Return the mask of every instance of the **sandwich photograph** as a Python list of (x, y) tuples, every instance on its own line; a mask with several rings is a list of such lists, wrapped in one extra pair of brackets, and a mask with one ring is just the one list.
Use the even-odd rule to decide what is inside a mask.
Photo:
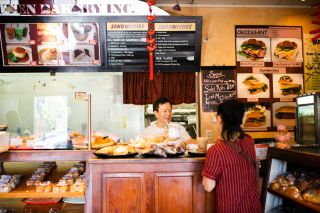
[(303, 93), (303, 74), (273, 74), (273, 94), (274, 98), (281, 98), (288, 97), (293, 98)]
[(243, 120), (242, 128), (248, 130), (255, 130), (255, 129), (259, 130), (266, 129), (266, 128), (271, 126), (271, 120), (270, 103), (246, 103), (245, 106), (245, 112)]
[(8, 45), (7, 48), (7, 52), (8, 64), (14, 65), (27, 64), (31, 64), (32, 58), (31, 47), (29, 46), (22, 46), (12, 45)]
[(249, 38), (251, 39), (245, 38), (236, 38), (237, 56), (237, 61), (271, 61), (270, 54), (270, 42), (269, 38)]
[(301, 39), (295, 38), (273, 38), (271, 39), (272, 55), (272, 61), (276, 61), (295, 62), (303, 62), (302, 47), (302, 43)]
[(271, 126), (276, 127), (280, 124), (284, 125), (288, 128), (292, 130), (295, 125), (296, 121), (296, 103), (294, 102), (276, 102), (272, 104), (272, 105), (273, 125)]
[(239, 73), (237, 75), (237, 88), (238, 98), (268, 98), (270, 97), (269, 80), (267, 76), (263, 74), (240, 73)]

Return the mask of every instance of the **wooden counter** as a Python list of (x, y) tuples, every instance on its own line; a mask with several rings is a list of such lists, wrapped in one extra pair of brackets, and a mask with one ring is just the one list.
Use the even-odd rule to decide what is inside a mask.
[(213, 212), (214, 200), (213, 193), (206, 193), (201, 184), (202, 180), (201, 173), (205, 158), (187, 158), (182, 157), (178, 158), (142, 158), (120, 159), (100, 159), (94, 158), (87, 161), (88, 183), (86, 191), (86, 212), (104, 213), (111, 212), (139, 212), (143, 213), (148, 212), (178, 212), (180, 213)]

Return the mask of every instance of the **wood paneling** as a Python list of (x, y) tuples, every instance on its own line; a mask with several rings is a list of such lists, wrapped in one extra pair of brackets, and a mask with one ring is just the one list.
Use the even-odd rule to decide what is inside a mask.
[(205, 158), (150, 159), (144, 159), (134, 158), (132, 159), (92, 159), (88, 161), (87, 170), (89, 174), (89, 181), (86, 196), (86, 212), (102, 213), (111, 212), (142, 212), (151, 213), (155, 212), (160, 213), (164, 212), (169, 213), (214, 212), (214, 197), (213, 193), (205, 193), (201, 184), (201, 172)]
[(114, 212), (139, 213), (145, 213), (145, 196), (144, 198), (145, 193), (144, 174), (142, 173), (114, 173), (108, 174), (103, 174), (103, 192), (102, 196), (103, 204), (102, 202), (103, 208), (103, 213)]
[[(187, 213), (196, 212), (196, 209), (193, 209), (193, 201), (196, 201), (196, 179), (197, 181), (196, 173), (191, 172), (189, 173), (184, 173), (179, 172), (175, 173), (155, 173), (155, 212), (157, 213), (166, 212), (170, 213), (170, 212), (174, 213), (178, 208), (180, 213)], [(173, 193), (167, 193), (169, 192), (175, 192)]]

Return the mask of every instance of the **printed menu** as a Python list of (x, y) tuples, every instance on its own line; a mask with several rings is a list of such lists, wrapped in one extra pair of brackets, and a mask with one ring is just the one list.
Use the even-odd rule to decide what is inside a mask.
[(242, 67), (302, 67), (303, 58), (302, 37), (302, 31), (301, 27), (269, 26), (236, 26), (236, 46), (237, 66)]
[[(196, 23), (154, 23), (155, 28), (156, 48), (154, 55), (155, 70), (159, 71), (178, 71), (182, 69), (185, 71), (199, 71), (195, 69), (200, 68), (199, 59), (199, 54), (196, 48)], [(148, 52), (146, 48), (147, 44), (146, 39), (148, 23), (144, 22), (108, 22), (106, 28), (107, 32), (107, 48), (106, 55), (108, 68), (122, 70), (127, 65), (133, 67), (138, 66), (145, 71), (148, 66)]]
[(99, 33), (99, 23), (8, 23), (4, 24), (0, 24), (2, 48), (3, 67), (24, 66), (96, 66), (101, 64), (100, 56)]

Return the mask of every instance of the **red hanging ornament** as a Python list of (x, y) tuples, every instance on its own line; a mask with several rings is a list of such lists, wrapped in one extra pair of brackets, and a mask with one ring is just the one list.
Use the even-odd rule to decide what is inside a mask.
[[(315, 24), (320, 25), (320, 4), (318, 4), (314, 6), (316, 8), (316, 12), (315, 12), (311, 14), (313, 21), (312, 19), (312, 24)], [(312, 40), (311, 38), (312, 42), (316, 42), (319, 38), (320, 40), (320, 28), (312, 30), (309, 33), (313, 35)]]
[(152, 14), (152, 7), (156, 2), (156, 0), (146, 0), (147, 5), (148, 3), (149, 8), (149, 12), (150, 14), (146, 16), (148, 23), (148, 30), (146, 40), (146, 42), (150, 45), (146, 46), (146, 47), (148, 51), (149, 59), (149, 79), (152, 80), (154, 79), (154, 52), (156, 48), (155, 41), (156, 39), (153, 37), (155, 33), (153, 22), (155, 20), (156, 16), (155, 14)]

